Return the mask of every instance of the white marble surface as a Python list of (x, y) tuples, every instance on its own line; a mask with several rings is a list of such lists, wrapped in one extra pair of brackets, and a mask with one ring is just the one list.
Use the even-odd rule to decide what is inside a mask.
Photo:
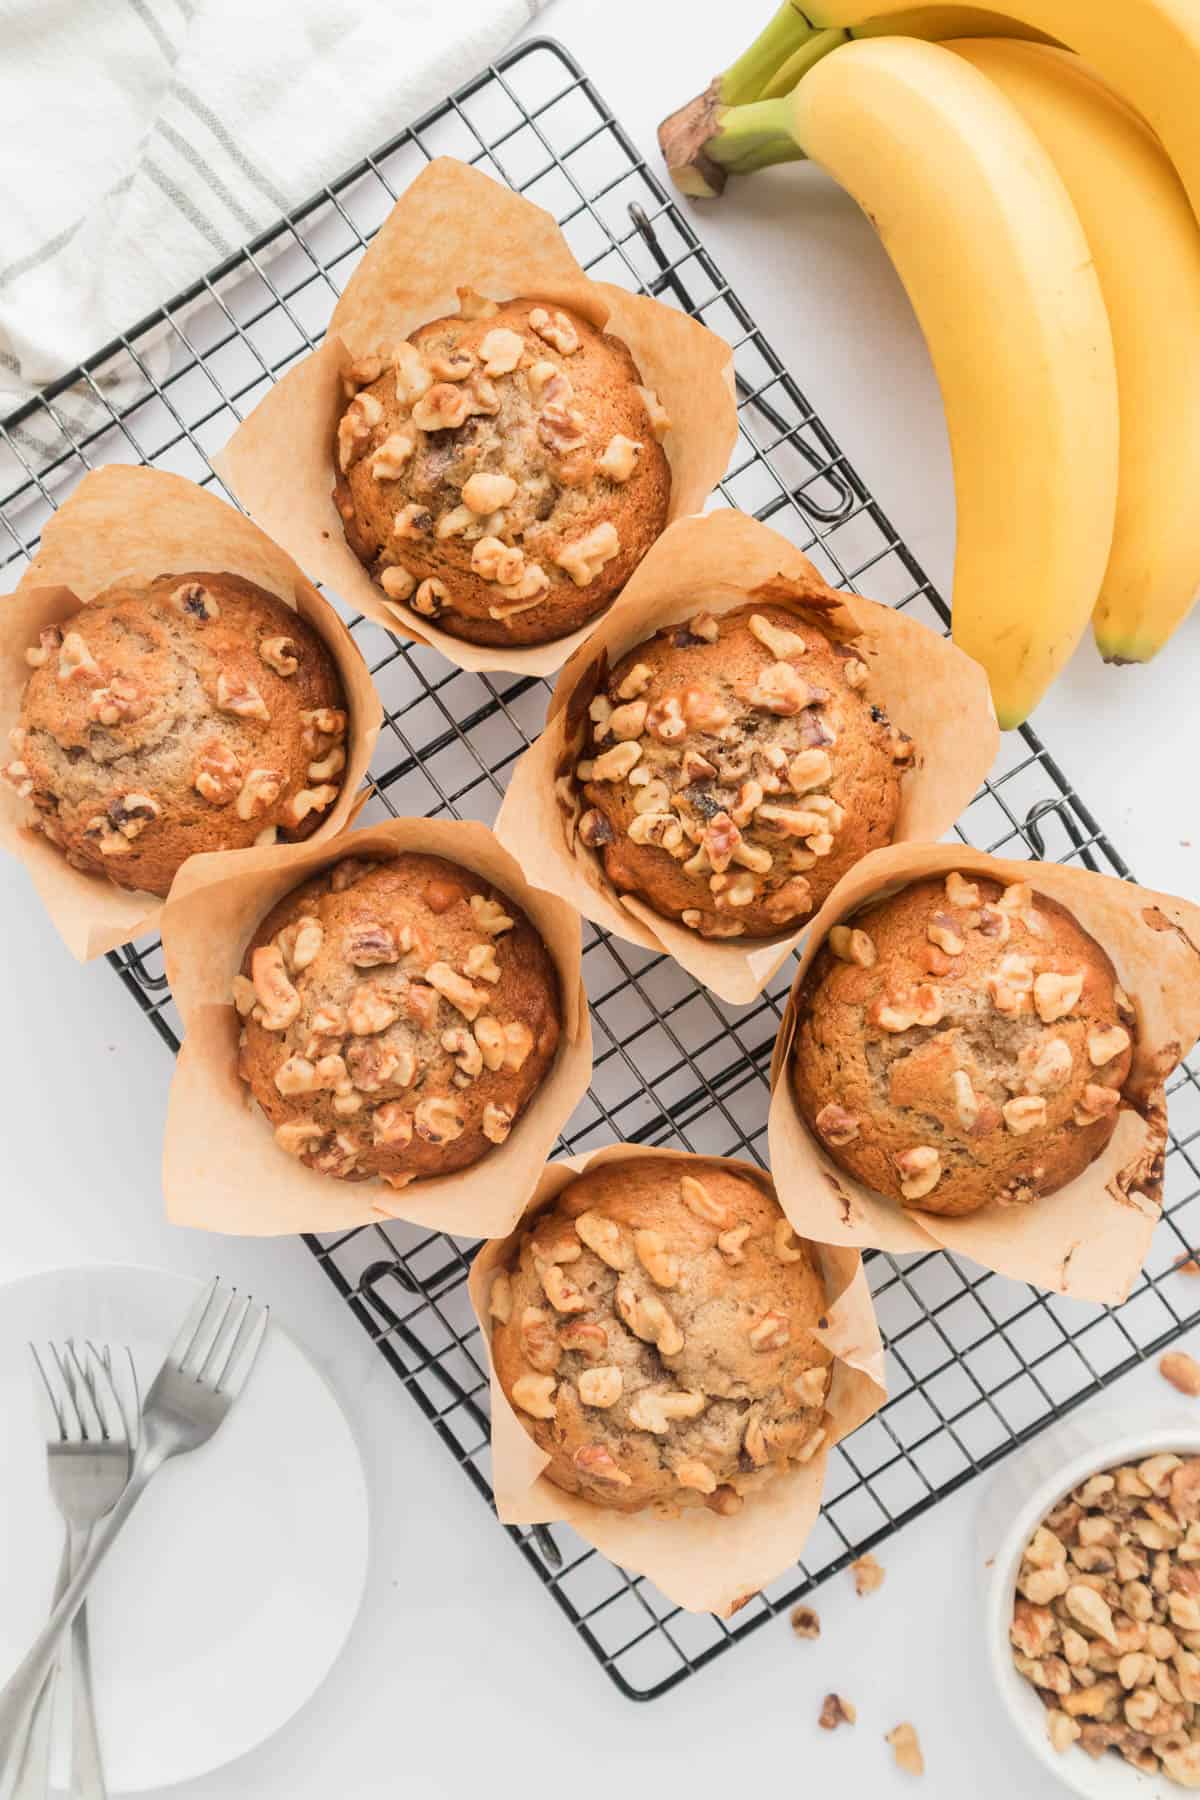
[[(365, 1449), (374, 1498), (374, 1573), (364, 1614), (329, 1684), (299, 1720), (243, 1762), (180, 1790), (198, 1800), (284, 1795), (290, 1800), (562, 1791), (579, 1800), (682, 1791), (694, 1800), (733, 1792), (903, 1791), (881, 1735), (902, 1718), (917, 1723), (928, 1757), (927, 1793), (1007, 1796), (1016, 1779), (1031, 1800), (1056, 1791), (1010, 1738), (989, 1699), (978, 1644), (972, 1487), (883, 1546), (887, 1583), (877, 1596), (859, 1600), (843, 1574), (816, 1596), (825, 1631), (819, 1644), (797, 1643), (780, 1621), (652, 1708), (624, 1702), (591, 1661), (300, 1246), (186, 1235), (163, 1224), (157, 1167), (170, 1059), (103, 963), (80, 971), (67, 961), (21, 872), (6, 864), (0, 889), (6, 1029), (0, 1036), (7, 1166), (0, 1245), (0, 1280), (48, 1265), (111, 1260), (225, 1274), (269, 1297), (337, 1386)], [(864, 219), (814, 171), (788, 169), (760, 177), (726, 206), (695, 213), (698, 230), (937, 581), (948, 582), (954, 519), (943, 425), (929, 365), (909, 310)], [(1200, 639), (1198, 616), (1167, 655), (1146, 670), (1105, 670), (1085, 646), (1036, 722), (1142, 880), (1195, 896), (1200, 844), (1193, 675)], [(765, 5), (734, 9), (704, 0), (556, 0), (539, 23), (576, 53), (652, 163), (655, 122), (729, 58)], [(1121, 1383), (1116, 1398), (1148, 1417), (1176, 1398), (1151, 1369)], [(838, 1688), (859, 1705), (858, 1726), (827, 1735), (814, 1725), (821, 1697)]]

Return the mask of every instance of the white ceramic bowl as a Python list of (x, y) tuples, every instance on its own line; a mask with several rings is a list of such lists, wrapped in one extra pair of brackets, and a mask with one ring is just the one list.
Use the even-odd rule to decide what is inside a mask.
[(978, 1543), (984, 1572), (986, 1654), (996, 1690), (1012, 1726), (1039, 1762), (1068, 1789), (1089, 1800), (1177, 1800), (1184, 1790), (1164, 1777), (1145, 1776), (1112, 1753), (1095, 1760), (1075, 1745), (1063, 1753), (1055, 1752), (1046, 1732), (1046, 1710), (1034, 1689), (1014, 1668), (1009, 1633), (1021, 1554), (1035, 1528), (1057, 1501), (1093, 1473), (1157, 1453), (1200, 1454), (1200, 1424), (1192, 1414), (1140, 1431), (1130, 1431), (1128, 1413), (1083, 1413), (1040, 1435), (1023, 1451), (1007, 1458), (987, 1491), (979, 1514)]

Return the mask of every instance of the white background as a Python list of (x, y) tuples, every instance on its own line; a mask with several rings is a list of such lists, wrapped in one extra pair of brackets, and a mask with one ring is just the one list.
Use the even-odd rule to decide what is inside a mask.
[[(971, 1487), (882, 1547), (887, 1584), (861, 1600), (844, 1574), (816, 1594), (824, 1631), (819, 1643), (797, 1643), (781, 1620), (650, 1708), (624, 1702), (573, 1635), (300, 1245), (206, 1239), (163, 1224), (157, 1162), (171, 1061), (103, 962), (81, 971), (70, 964), (19, 870), (6, 866), (0, 902), (7, 965), (1, 1037), (7, 1176), (0, 1241), (0, 1280), (52, 1265), (101, 1260), (155, 1264), (206, 1275), (215, 1269), (267, 1297), (335, 1383), (363, 1444), (374, 1500), (374, 1570), (364, 1614), (332, 1679), (300, 1720), (247, 1759), (182, 1791), (195, 1800), (417, 1797), (560, 1790), (578, 1800), (617, 1794), (711, 1796), (904, 1790), (881, 1736), (902, 1718), (916, 1722), (929, 1760), (924, 1791), (945, 1796), (1054, 1793), (996, 1715), (976, 1645), (978, 1561), (970, 1536), (979, 1494)], [(948, 592), (954, 512), (940, 403), (908, 305), (865, 221), (815, 170), (791, 167), (761, 176), (694, 218), (719, 263), (939, 585)], [(1195, 671), (1200, 615), (1150, 669), (1105, 670), (1086, 645), (1037, 716), (1038, 727), (1143, 881), (1195, 897), (1200, 823), (1196, 798)], [(656, 122), (733, 57), (768, 7), (703, 0), (556, 0), (538, 23), (573, 50), (656, 167)], [(1179, 1399), (1148, 1369), (1116, 1390), (1132, 1417), (1150, 1417)], [(827, 1690), (839, 1689), (859, 1706), (858, 1726), (825, 1735), (814, 1723)]]

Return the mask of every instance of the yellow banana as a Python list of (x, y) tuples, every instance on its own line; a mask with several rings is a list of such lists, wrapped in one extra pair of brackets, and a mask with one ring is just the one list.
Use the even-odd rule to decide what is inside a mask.
[(1159, 143), (1141, 121), (1070, 53), (1035, 44), (981, 40), (952, 43), (948, 46), (991, 80), (1024, 116), (1053, 160), (1072, 198), (1089, 241), (1112, 327), (1120, 407), (1120, 471), (1113, 543), (1094, 619), (1095, 638), (1105, 660), (1142, 662), (1152, 657), (1188, 613), (1200, 583), (1200, 236), (1184, 190)]
[[(1194, 212), (1200, 219), (1200, 3), (1196, 0), (1006, 0), (1005, 11), (1014, 19), (1076, 50), (1144, 116), (1161, 140), (1186, 189)], [(853, 29), (868, 19), (882, 23), (911, 11), (912, 0), (803, 0), (803, 16), (816, 30)]]
[(929, 345), (947, 414), (957, 498), (957, 541), (953, 603), (955, 641), (987, 668), (1001, 726), (1022, 723), (1068, 658), (1089, 621), (1108, 558), (1115, 514), (1118, 447), (1116, 374), (1108, 319), (1086, 240), (1072, 203), (1048, 155), (1016, 109), (978, 72), (944, 48), (916, 40), (880, 38), (845, 44), (814, 66), (788, 98), (763, 105), (788, 109), (788, 130), (797, 151), (825, 167), (872, 219), (907, 291)]

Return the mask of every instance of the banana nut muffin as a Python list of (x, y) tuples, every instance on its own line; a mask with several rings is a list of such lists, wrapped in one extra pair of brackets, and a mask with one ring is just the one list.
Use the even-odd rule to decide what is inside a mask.
[(553, 1063), (560, 1032), (561, 1005), (557, 972), (532, 922), (508, 897), (472, 871), (436, 856), (406, 851), (383, 863), (348, 858), (299, 886), (272, 909), (255, 932), (233, 986), (233, 1001), (244, 1020), (238, 1070), (272, 1125), (278, 1145), (316, 1170), (343, 1179), (379, 1177), (393, 1187), (468, 1167), (503, 1142)]
[(148, 583), (114, 583), (62, 624), (47, 626), (25, 656), (31, 668), (4, 776), (35, 809), (34, 823), (78, 869), (105, 875), (118, 886), (165, 896), (180, 865), (192, 854), (309, 837), (338, 797), (345, 760), (346, 701), (339, 673), (326, 647), (309, 624), (275, 595), (229, 572), (163, 575)]
[(422, 326), (399, 348), (383, 347), (352, 365), (346, 379), (353, 396), (336, 428), (334, 497), (349, 545), (390, 599), (403, 602), (453, 636), (484, 645), (537, 645), (572, 632), (609, 604), (666, 524), (671, 473), (659, 441), (670, 427), (667, 415), (622, 342), (561, 307), (527, 298), (500, 304), (460, 287), (461, 313)]
[(738, 1512), (744, 1497), (780, 1471), (810, 1459), (824, 1440), (831, 1357), (813, 1333), (827, 1302), (814, 1248), (796, 1237), (765, 1183), (700, 1159), (633, 1159), (591, 1169), (569, 1184), (521, 1235), (511, 1265), (492, 1276), (492, 1352), (499, 1380), (527, 1431), (551, 1458), (545, 1473), (556, 1485), (603, 1506), (633, 1513), (651, 1504), (664, 1513), (704, 1504), (721, 1515)]
[(890, 843), (899, 807), (901, 778), (913, 755), (912, 742), (869, 697), (869, 668), (850, 644), (830, 640), (817, 623), (765, 598), (719, 615), (701, 612), (684, 624), (666, 627), (620, 659), (591, 702), (585, 751), (574, 772), (586, 807), (577, 825), (581, 842), (601, 853), (606, 876), (620, 891), (638, 894), (654, 910), (712, 938), (761, 937), (787, 931), (818, 909), (836, 883), (867, 851)]
[(971, 1213), (988, 1204), (1027, 1205), (1072, 1181), (1103, 1151), (1112, 1135), (1131, 1062), (1135, 1014), (1106, 953), (1063, 906), (1024, 883), (1009, 885), (953, 872), (944, 878), (920, 880), (831, 932), (806, 975), (799, 997), (791, 1079), (801, 1114), (835, 1162), (868, 1187), (907, 1206), (947, 1216)]

